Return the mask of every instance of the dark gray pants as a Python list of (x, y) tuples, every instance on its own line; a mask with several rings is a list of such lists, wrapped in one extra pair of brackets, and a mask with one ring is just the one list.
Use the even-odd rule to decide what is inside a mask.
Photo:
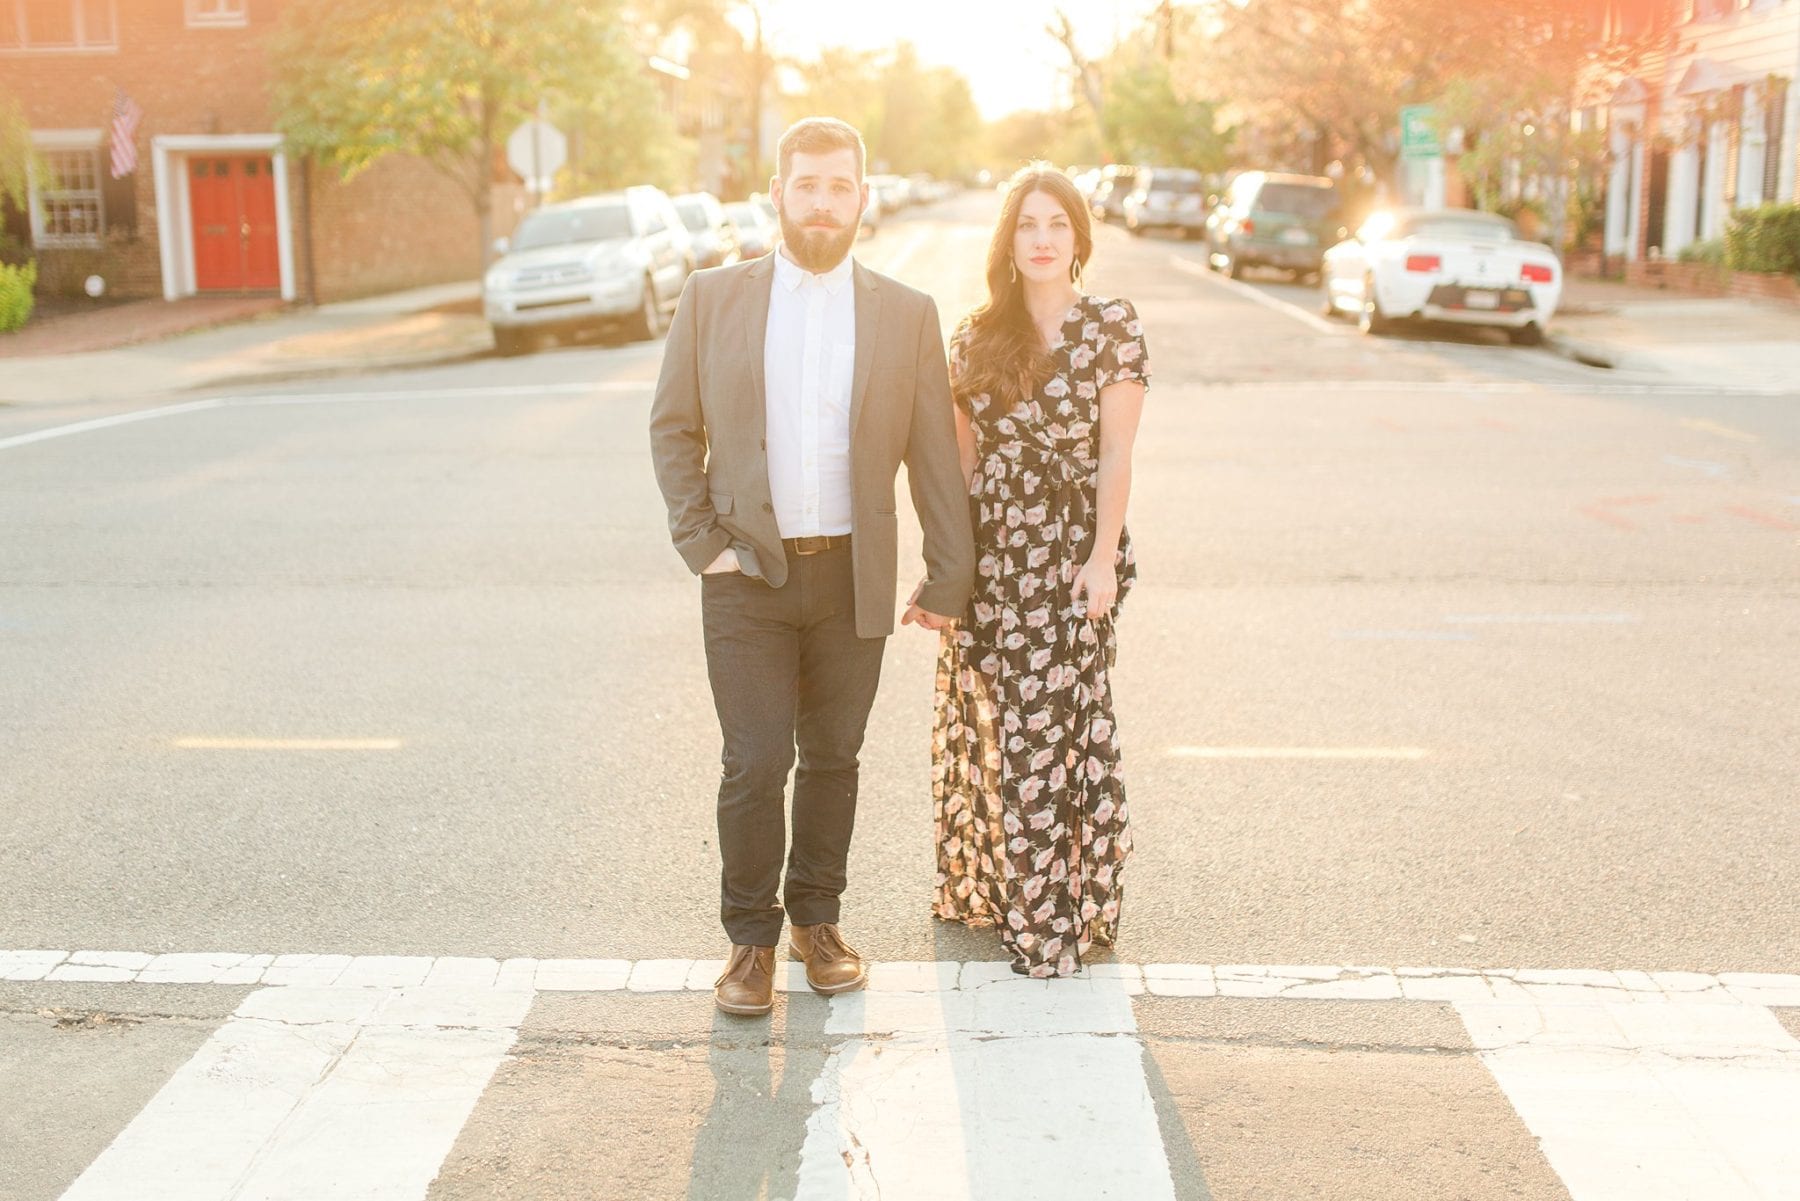
[[(723, 736), (722, 775), (718, 797), (718, 832), (723, 863), (721, 919), (733, 944), (771, 946), (779, 941), (784, 917), (778, 887), (790, 921), (805, 925), (838, 921), (857, 796), (858, 756), (878, 682), (885, 639), (857, 637), (851, 558), (848, 546), (805, 556), (790, 555), (788, 580), (780, 589), (737, 573), (702, 575), (703, 622), (709, 677)], [(785, 788), (795, 755), (792, 847), (786, 837)]]

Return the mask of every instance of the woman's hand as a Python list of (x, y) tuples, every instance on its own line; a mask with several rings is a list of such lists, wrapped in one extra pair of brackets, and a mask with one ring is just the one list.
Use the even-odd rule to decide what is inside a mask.
[(1085, 596), (1087, 616), (1094, 619), (1109, 615), (1118, 595), (1118, 582), (1112, 556), (1102, 558), (1097, 555), (1085, 563), (1078, 572), (1073, 585), (1072, 597), (1078, 601)]

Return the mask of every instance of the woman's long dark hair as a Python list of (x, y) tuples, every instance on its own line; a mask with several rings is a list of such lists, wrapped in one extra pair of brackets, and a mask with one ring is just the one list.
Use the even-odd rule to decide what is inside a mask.
[(1067, 213), (1075, 236), (1075, 264), (1084, 269), (1092, 251), (1091, 220), (1082, 196), (1067, 175), (1049, 164), (1034, 161), (1016, 172), (1009, 182), (1002, 210), (992, 235), (986, 262), (987, 299), (966, 316), (956, 335), (962, 339), (961, 366), (951, 384), (957, 403), (967, 410), (969, 397), (985, 393), (1006, 406), (1032, 394), (1051, 374), (1054, 367), (1024, 302), (1023, 280), (1016, 275), (1012, 258), (1015, 232), (1025, 197), (1039, 191), (1054, 198)]

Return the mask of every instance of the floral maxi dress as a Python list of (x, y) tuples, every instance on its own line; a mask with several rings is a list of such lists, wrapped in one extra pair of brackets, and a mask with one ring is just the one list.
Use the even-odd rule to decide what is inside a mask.
[[(974, 594), (960, 622), (941, 633), (933, 742), (933, 791), (937, 847), (935, 915), (977, 926), (996, 924), (1016, 970), (1040, 977), (1070, 975), (1093, 944), (1114, 945), (1122, 896), (1120, 873), (1132, 848), (1108, 676), (1115, 657), (1114, 619), (1136, 576), (1130, 540), (1122, 534), (1116, 560), (1119, 591), (1112, 613), (1092, 615), (1072, 597), (1073, 582), (1095, 538), (1101, 389), (1116, 381), (1149, 379), (1141, 326), (1129, 302), (1084, 296), (1069, 311), (1051, 355), (1055, 371), (1033, 396), (1006, 409), (984, 393), (967, 397), (980, 460), (970, 491), (979, 569)], [(960, 371), (966, 339), (961, 331), (951, 346), (952, 375)]]

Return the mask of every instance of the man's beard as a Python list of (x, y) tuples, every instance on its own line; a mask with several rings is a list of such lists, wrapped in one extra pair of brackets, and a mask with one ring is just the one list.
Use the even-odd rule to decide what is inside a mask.
[(810, 229), (792, 221), (784, 209), (779, 214), (781, 231), (788, 253), (801, 266), (812, 273), (824, 273), (836, 267), (849, 252), (859, 231), (858, 224), (846, 228)]

